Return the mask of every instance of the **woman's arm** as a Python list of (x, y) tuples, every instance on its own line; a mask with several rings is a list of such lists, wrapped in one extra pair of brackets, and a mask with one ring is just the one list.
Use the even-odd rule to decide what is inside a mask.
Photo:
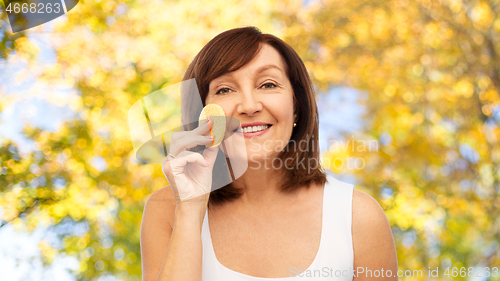
[[(354, 255), (354, 281), (377, 280), (398, 280), (397, 273), (398, 267), (396, 250), (390, 226), (383, 210), (375, 199), (363, 192), (354, 189), (352, 207), (352, 227)], [(388, 270), (392, 272), (392, 277), (388, 277)], [(378, 269), (378, 273), (374, 272)]]
[(200, 281), (202, 269), (202, 254), (201, 231), (202, 224), (207, 205), (205, 200), (179, 204), (177, 207), (174, 195), (171, 188), (167, 186), (158, 190), (151, 195), (145, 204), (141, 229), (141, 235), (142, 281), (164, 281), (171, 280)]

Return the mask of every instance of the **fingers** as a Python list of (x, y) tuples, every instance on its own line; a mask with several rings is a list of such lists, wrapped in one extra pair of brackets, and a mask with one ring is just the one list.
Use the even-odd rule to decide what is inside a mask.
[(173, 143), (180, 139), (189, 134), (189, 131), (180, 131), (182, 132), (177, 132), (173, 133), (171, 139), (171, 143)]
[(210, 193), (212, 181), (212, 167), (215, 162), (219, 147), (211, 148), (207, 148), (203, 155), (188, 150), (199, 145), (204, 145), (208, 146), (213, 145), (214, 137), (206, 134), (210, 132), (211, 127), (211, 123), (208, 118), (206, 122), (202, 123), (199, 127), (191, 131), (179, 132), (173, 134), (171, 140), (170, 150), (168, 154), (174, 157), (167, 156), (163, 162), (162, 169), (165, 176), (168, 180), (175, 194), (178, 203), (184, 201)]
[(212, 145), (214, 137), (206, 134), (210, 131), (211, 126), (211, 122), (207, 118), (207, 122), (204, 123), (197, 128), (191, 131), (178, 132), (173, 134), (172, 136), (170, 148), (170, 154), (175, 156), (181, 153), (199, 145), (203, 145), (208, 146)]
[(212, 144), (213, 142), (213, 136), (189, 136), (179, 140), (178, 140), (173, 148), (171, 146), (171, 154), (175, 156), (177, 159), (177, 157), (181, 152), (186, 151), (198, 145), (204, 145), (208, 146)]
[(162, 165), (162, 171), (165, 177), (170, 181), (170, 179), (168, 175), (171, 173), (171, 166), (169, 162), (168, 156), (163, 160)]
[(206, 119), (206, 121), (191, 132), (195, 132), (203, 135), (207, 133), (211, 130), (212, 126), (212, 121), (211, 123), (210, 119)]
[(208, 167), (210, 165), (209, 164), (204, 158), (201, 154), (197, 153), (191, 152), (186, 151), (185, 153), (181, 153), (179, 156), (172, 160), (170, 160), (172, 168), (172, 173), (174, 176), (180, 173), (184, 173), (184, 166), (185, 166), (189, 163), (196, 163), (204, 167)]
[(169, 167), (168, 180), (174, 184), (170, 185), (175, 189), (178, 202), (182, 202), (210, 193), (211, 187), (211, 170), (207, 170), (210, 164), (201, 154), (189, 151), (184, 151), (175, 158), (167, 162), (165, 166)]
[(210, 165), (214, 165), (219, 150), (219, 146), (215, 146), (217, 147), (213, 147), (205, 149), (204, 153), (203, 154), (204, 159), (209, 162)]

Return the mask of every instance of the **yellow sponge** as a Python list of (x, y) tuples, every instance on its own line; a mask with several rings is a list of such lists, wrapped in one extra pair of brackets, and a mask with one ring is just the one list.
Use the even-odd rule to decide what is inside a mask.
[(221, 143), (224, 138), (224, 136), (226, 129), (226, 121), (225, 114), (223, 110), (219, 105), (215, 104), (207, 104), (203, 109), (200, 114), (199, 119), (199, 126), (208, 118), (210, 118), (211, 127), (210, 131), (210, 135), (215, 137), (212, 141), (212, 145), (208, 147), (213, 147), (217, 146)]

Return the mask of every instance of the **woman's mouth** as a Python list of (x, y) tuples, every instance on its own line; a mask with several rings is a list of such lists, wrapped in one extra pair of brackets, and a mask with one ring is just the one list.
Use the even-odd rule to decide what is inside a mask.
[(238, 134), (244, 134), (242, 135), (246, 138), (254, 137), (262, 135), (268, 131), (272, 125), (268, 124), (265, 125), (249, 126), (241, 128), (241, 127), (234, 131)]

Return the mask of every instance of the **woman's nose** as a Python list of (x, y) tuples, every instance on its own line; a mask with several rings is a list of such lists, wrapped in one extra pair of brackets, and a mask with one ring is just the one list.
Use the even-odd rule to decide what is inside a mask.
[(238, 114), (246, 114), (250, 116), (251, 116), (256, 113), (262, 111), (262, 104), (260, 100), (256, 95), (256, 94), (251, 91), (244, 91), (240, 96), (240, 98), (238, 103), (237, 110)]

